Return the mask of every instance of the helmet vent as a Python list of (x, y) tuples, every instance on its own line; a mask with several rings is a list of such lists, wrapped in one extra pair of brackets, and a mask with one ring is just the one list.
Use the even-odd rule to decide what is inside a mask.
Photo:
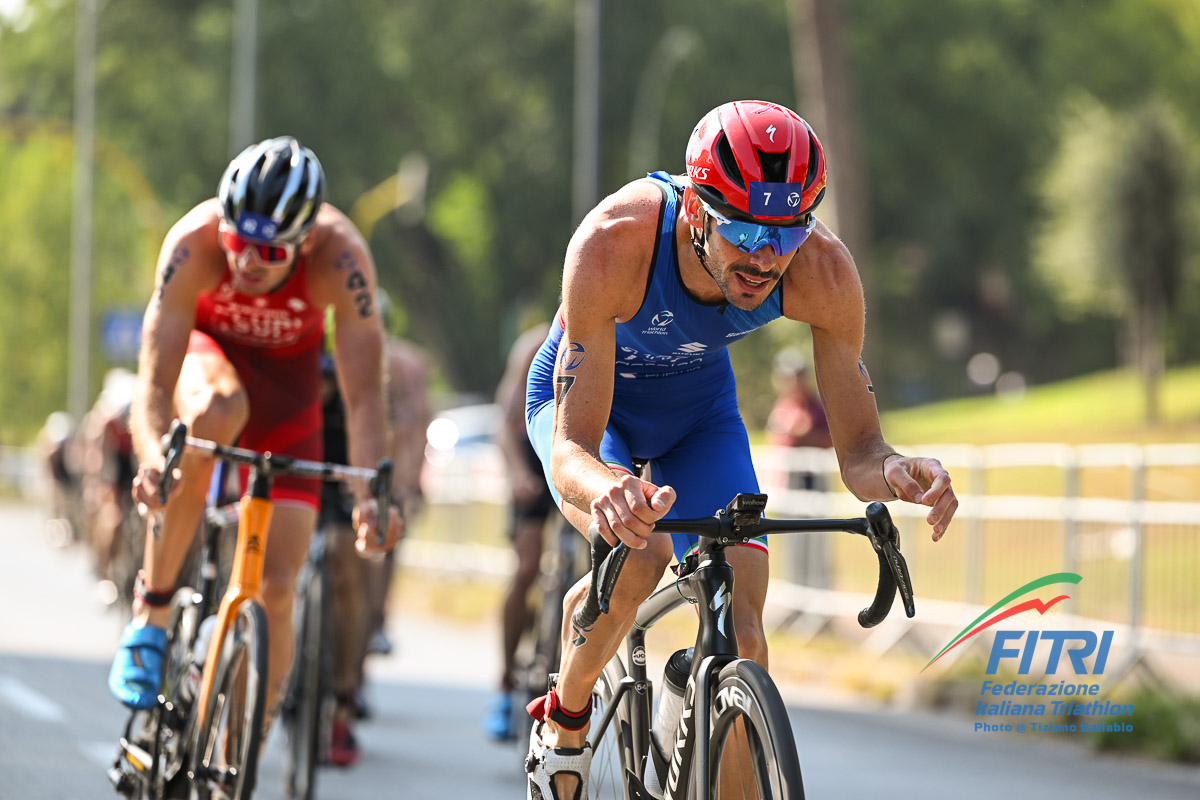
[(771, 153), (759, 151), (758, 155), (765, 182), (786, 182), (788, 178), (788, 164), (789, 152)]
[(806, 124), (809, 134), (809, 145), (808, 168), (804, 184), (805, 189), (811, 186), (817, 178), (821, 157), (817, 144), (817, 140), (810, 127)]
[(735, 157), (726, 135), (722, 132), (719, 136), (716, 145), (716, 152), (721, 165), (729, 178), (738, 188), (745, 189), (745, 183), (742, 177), (740, 168)]

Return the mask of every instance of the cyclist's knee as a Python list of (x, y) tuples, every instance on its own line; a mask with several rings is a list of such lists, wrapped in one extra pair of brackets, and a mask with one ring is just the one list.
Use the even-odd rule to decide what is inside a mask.
[(181, 416), (191, 420), (191, 428), (195, 435), (225, 441), (232, 441), (244, 427), (249, 417), (250, 409), (248, 396), (242, 388), (228, 393), (210, 385), (204, 385), (188, 393), (181, 401)]
[(296, 586), (295, 578), (273, 572), (264, 574), (262, 586), (262, 599), (265, 610), (269, 616), (274, 617), (285, 615), (290, 619), (293, 608)]
[(735, 609), (735, 633), (738, 644), (738, 650), (741, 657), (751, 659), (766, 668), (768, 664), (768, 646), (761, 619), (755, 617), (750, 613), (744, 613), (739, 616)]
[(631, 550), (616, 587), (613, 600), (619, 607), (628, 606), (632, 608), (640, 604), (654, 591), (673, 556), (673, 548), (670, 536), (665, 534), (654, 534), (647, 541), (647, 547), (640, 550)]

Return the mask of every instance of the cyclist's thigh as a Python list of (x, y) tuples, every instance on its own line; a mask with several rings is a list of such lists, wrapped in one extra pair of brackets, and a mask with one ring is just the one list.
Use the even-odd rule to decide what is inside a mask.
[[(248, 397), (238, 372), (217, 343), (200, 331), (193, 331), (175, 388), (174, 399), (178, 415), (192, 428), (195, 435), (218, 439), (227, 442), (233, 439), (249, 417), (249, 404)], [(201, 419), (201, 428), (195, 424)]]
[[(728, 414), (715, 418), (707, 425), (690, 433), (666, 454), (650, 461), (655, 484), (673, 486), (678, 498), (667, 516), (671, 518), (693, 518), (710, 516), (719, 508), (723, 508), (737, 493), (758, 491), (758, 484), (744, 426), (734, 406)], [(680, 559), (695, 545), (697, 538), (692, 536), (675, 535), (675, 553)], [(748, 546), (766, 551), (765, 538), (755, 540)]]

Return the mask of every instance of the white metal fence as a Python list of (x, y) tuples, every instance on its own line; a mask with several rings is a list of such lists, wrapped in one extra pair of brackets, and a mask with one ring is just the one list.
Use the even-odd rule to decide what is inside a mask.
[[(923, 507), (894, 503), (889, 506), (897, 521), (918, 597), (919, 621), (962, 626), (983, 609), (1029, 581), (1054, 572), (1075, 572), (1083, 577), (1059, 612), (1116, 632), (1132, 662), (1149, 650), (1200, 655), (1200, 444), (1128, 445), (1007, 444), (983, 447), (938, 445), (899, 448), (903, 453), (937, 456), (951, 473), (961, 503), (953, 525), (941, 542), (932, 543)], [(810, 537), (810, 542), (776, 542), (786, 565), (773, 590), (776, 602), (788, 603), (798, 613), (852, 613), (862, 594), (873, 586), (875, 559), (850, 537)], [(754, 452), (771, 516), (861, 514), (862, 503), (843, 490), (831, 450), (760, 448)], [(803, 484), (799, 476), (814, 476), (815, 490), (787, 488)]]

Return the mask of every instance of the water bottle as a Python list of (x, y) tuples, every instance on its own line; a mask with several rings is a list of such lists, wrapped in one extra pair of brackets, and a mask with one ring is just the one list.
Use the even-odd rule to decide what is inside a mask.
[[(689, 678), (693, 656), (693, 647), (674, 652), (665, 664), (661, 690), (661, 694), (653, 725), (654, 735), (665, 754), (669, 763), (674, 743), (674, 736), (682, 709), (686, 684)], [(647, 761), (644, 784), (647, 790), (656, 797), (663, 797), (662, 779), (657, 773), (652, 756)]]
[(202, 673), (216, 620), (216, 616), (212, 615), (204, 619), (199, 627), (195, 644), (192, 661), (187, 667), (180, 684), (180, 694), (183, 700), (189, 703), (195, 699), (202, 677)]
[(210, 646), (213, 632), (217, 619), (216, 615), (210, 615), (204, 619), (200, 625), (198, 630), (193, 653), (193, 662), (202, 668), (206, 660), (209, 646)]

